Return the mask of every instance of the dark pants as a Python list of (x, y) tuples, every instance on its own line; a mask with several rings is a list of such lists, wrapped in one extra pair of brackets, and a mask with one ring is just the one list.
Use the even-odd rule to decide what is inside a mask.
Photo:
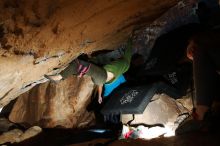
[(195, 43), (198, 45), (198, 48), (194, 50), (193, 59), (194, 82), (194, 83), (196, 91), (196, 99), (197, 105), (200, 105), (211, 106), (214, 98), (220, 98), (220, 75), (216, 72), (220, 70), (220, 47), (219, 42), (220, 44), (220, 38), (219, 33), (213, 32), (208, 32), (200, 34), (198, 36), (194, 38)]
[[(107, 78), (107, 74), (104, 68), (97, 66), (96, 65), (91, 63), (90, 66), (90, 67), (87, 73), (85, 74), (91, 77), (93, 82), (97, 85), (101, 85), (105, 83)], [(77, 70), (78, 70), (79, 63), (84, 64), (88, 64), (89, 63), (81, 60), (79, 60), (79, 62), (77, 60), (73, 60), (65, 70), (64, 70), (60, 73), (64, 79), (71, 75), (76, 75), (78, 74)]]

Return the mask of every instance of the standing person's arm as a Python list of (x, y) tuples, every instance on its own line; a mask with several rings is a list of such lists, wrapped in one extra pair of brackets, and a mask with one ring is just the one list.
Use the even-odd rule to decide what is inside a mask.
[(193, 60), (193, 53), (194, 55), (195, 50), (197, 47), (197, 46), (193, 40), (191, 40), (188, 45), (187, 48), (187, 55), (188, 59)]
[(98, 101), (100, 105), (102, 102), (102, 97), (103, 85), (99, 85), (98, 88)]

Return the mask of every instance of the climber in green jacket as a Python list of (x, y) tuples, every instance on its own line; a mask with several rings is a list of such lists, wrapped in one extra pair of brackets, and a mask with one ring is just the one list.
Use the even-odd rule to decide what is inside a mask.
[[(129, 68), (130, 67), (131, 55), (132, 43), (131, 39), (129, 39), (127, 45), (124, 55), (120, 58), (107, 64), (102, 67), (100, 67), (92, 63), (77, 59), (72, 61), (67, 68), (57, 75), (50, 75), (52, 76), (45, 75), (46, 78), (57, 81), (63, 79), (64, 79), (70, 75), (78, 75), (80, 78), (84, 75), (92, 76), (91, 77), (94, 84), (98, 85), (98, 101), (101, 105), (102, 101), (102, 94), (104, 97), (109, 95), (113, 90), (126, 81), (123, 75)], [(103, 85), (105, 89), (103, 93)]]

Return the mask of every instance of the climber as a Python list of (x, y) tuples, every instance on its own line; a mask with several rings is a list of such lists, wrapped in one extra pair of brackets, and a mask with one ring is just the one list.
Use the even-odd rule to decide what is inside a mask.
[[(123, 75), (128, 69), (129, 69), (131, 57), (132, 42), (130, 38), (127, 43), (127, 47), (125, 50), (124, 55), (120, 58), (107, 64), (102, 67), (100, 67), (92, 63), (78, 59), (74, 60), (70, 63), (68, 67), (59, 74), (55, 75), (45, 75), (46, 78), (50, 80), (57, 81), (64, 79), (70, 75), (77, 75), (81, 77), (84, 75), (92, 76), (91, 77), (94, 84), (98, 85), (98, 101), (101, 105), (103, 99), (102, 96), (104, 97), (108, 96), (111, 92), (121, 84), (127, 81)], [(104, 87), (104, 91), (103, 93), (103, 89)]]

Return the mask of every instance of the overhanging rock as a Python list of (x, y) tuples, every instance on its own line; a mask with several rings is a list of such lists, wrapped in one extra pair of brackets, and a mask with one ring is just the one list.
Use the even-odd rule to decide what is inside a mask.
[(86, 107), (91, 101), (91, 96), (93, 91), (94, 85), (90, 78), (91, 77), (78, 78), (73, 76), (57, 83), (53, 83), (49, 82), (35, 86), (34, 88), (18, 97), (18, 98), (9, 116), (10, 121), (17, 123), (21, 123), (27, 125), (38, 125), (42, 127), (49, 127), (51, 128), (56, 127), (71, 128), (82, 127), (87, 126), (93, 123), (94, 119), (94, 114), (87, 112)]
[(97, 0), (92, 1), (82, 0), (73, 1), (67, 0), (24, 0), (20, 2), (16, 0), (1, 0), (0, 3), (0, 64), (0, 81), (0, 107), (4, 106), (19, 95), (29, 90), (37, 84), (45, 82), (43, 75), (49, 73), (58, 68), (55, 72), (59, 72), (63, 67), (65, 65), (81, 53), (89, 53), (93, 51), (104, 49), (111, 49), (117, 46), (127, 38), (133, 29), (139, 27), (144, 24), (148, 24), (157, 18), (168, 9), (178, 2), (175, 0), (126, 0), (128, 1), (120, 0), (115, 1), (101, 0), (103, 1)]

